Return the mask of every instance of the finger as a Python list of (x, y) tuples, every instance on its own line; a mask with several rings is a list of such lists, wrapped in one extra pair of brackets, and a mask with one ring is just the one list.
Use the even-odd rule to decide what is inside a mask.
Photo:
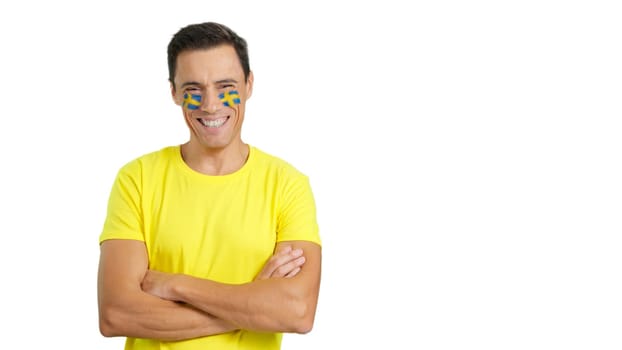
[(303, 252), (300, 248), (295, 250), (293, 250), (275, 255), (270, 259), (266, 267), (266, 271), (269, 276), (273, 274), (275, 270), (288, 263), (302, 256)]
[(270, 267), (273, 272), (278, 269), (287, 264), (297, 259), (303, 255), (303, 251), (300, 249), (296, 249), (288, 252), (284, 254), (275, 255), (274, 258), (271, 262), (272, 265)]
[(304, 264), (305, 260), (306, 260), (304, 256), (301, 256), (278, 267), (271, 276), (272, 277), (284, 277), (291, 272), (297, 268), (298, 268)]
[(280, 246), (278, 250), (275, 251), (275, 255), (283, 253), (288, 253), (292, 250), (292, 246), (290, 245), (282, 245), (284, 246)]
[(301, 270), (301, 267), (297, 267), (286, 275), (283, 277), (288, 278), (289, 278), (293, 277), (298, 274), (298, 272), (302, 271)]
[[(303, 252), (301, 249), (291, 250), (291, 247), (282, 250), (276, 253), (272, 256), (264, 266), (261, 272), (257, 277), (259, 279), (266, 279), (272, 277), (276, 269), (292, 261), (301, 256)], [(289, 269), (285, 272), (288, 272), (292, 269)], [(281, 278), (284, 274), (280, 275)]]

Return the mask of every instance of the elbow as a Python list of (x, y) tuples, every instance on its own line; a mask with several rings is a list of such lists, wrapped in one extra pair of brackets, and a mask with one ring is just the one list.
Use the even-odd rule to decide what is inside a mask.
[(113, 328), (110, 325), (105, 323), (100, 320), (99, 325), (99, 329), (102, 336), (107, 337), (113, 337), (117, 335), (113, 332)]
[(118, 324), (116, 315), (115, 317), (115, 312), (109, 309), (100, 310), (99, 317), (99, 329), (101, 334), (105, 337), (111, 337), (120, 336), (121, 334), (118, 329), (117, 324)]
[(291, 325), (293, 333), (304, 334), (311, 332), (314, 323), (315, 313), (315, 307), (314, 303), (305, 302), (301, 300), (295, 308), (295, 316), (292, 318), (296, 320)]
[(296, 333), (301, 334), (305, 334), (310, 333), (313, 327), (313, 320), (305, 320), (300, 322), (299, 323), (294, 331)]
[(104, 319), (100, 318), (99, 323), (99, 330), (102, 336), (107, 337), (112, 337), (116, 336), (116, 335), (113, 328), (111, 323), (107, 320), (102, 320)]
[(290, 305), (292, 306), (290, 310), (290, 320), (293, 320), (290, 324), (291, 330), (289, 332), (301, 334), (307, 334), (313, 329), (318, 297), (317, 293), (313, 293), (309, 288), (292, 288), (290, 291)]

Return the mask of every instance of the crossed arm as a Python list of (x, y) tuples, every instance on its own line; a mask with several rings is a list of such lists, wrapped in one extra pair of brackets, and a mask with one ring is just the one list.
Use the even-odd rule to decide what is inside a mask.
[(259, 331), (307, 333), (312, 328), (319, 290), (321, 263), (321, 248), (314, 243), (302, 241), (280, 242), (277, 246), (274, 254), (254, 281), (239, 285), (225, 284), (181, 274), (169, 274), (148, 269), (148, 256), (144, 242), (129, 240), (110, 240), (102, 242), (98, 282), (98, 293), (100, 316), (100, 330), (104, 336), (122, 336), (168, 340), (180, 340), (244, 329)]

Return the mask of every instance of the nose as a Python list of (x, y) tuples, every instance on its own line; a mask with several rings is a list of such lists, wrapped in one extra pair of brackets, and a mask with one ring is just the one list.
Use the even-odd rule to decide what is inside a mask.
[(221, 102), (219, 97), (217, 91), (206, 90), (204, 94), (203, 99), (200, 106), (201, 110), (210, 114), (214, 113), (219, 110), (222, 106), (222, 102)]

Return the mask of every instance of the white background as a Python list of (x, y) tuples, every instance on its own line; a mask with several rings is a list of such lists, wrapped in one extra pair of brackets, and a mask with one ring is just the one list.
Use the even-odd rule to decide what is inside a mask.
[(285, 159), (309, 175), (316, 197), (324, 247), (322, 287), (314, 331), (306, 335), (285, 335), (283, 349), (622, 349), (621, 217), (622, 201), (622, 99), (622, 13), (614, 1), (447, 1), (385, 2), (306, 2), (181, 1), (162, 6), (147, 2), (4, 2), (0, 7), (0, 72), (1, 212), (0, 295), (3, 344), (20, 344), (17, 348), (122, 349), (122, 338), (104, 338), (98, 333), (96, 299), (98, 237), (103, 223), (108, 193), (118, 168), (138, 155), (186, 140), (188, 134), (178, 108), (171, 101), (167, 84), (166, 45), (177, 29), (194, 22), (215, 21), (226, 24), (247, 39), (256, 82), (243, 133), (245, 141)]

